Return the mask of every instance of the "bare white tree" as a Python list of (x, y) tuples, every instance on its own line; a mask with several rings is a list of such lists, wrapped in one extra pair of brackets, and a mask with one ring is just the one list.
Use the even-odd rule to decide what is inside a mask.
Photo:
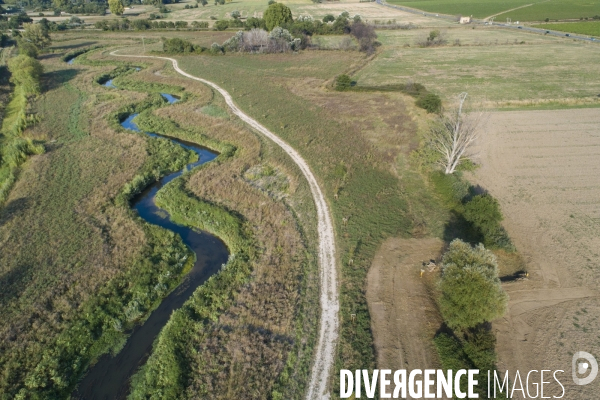
[(451, 112), (440, 115), (437, 121), (430, 129), (430, 144), (435, 150), (441, 154), (439, 163), (444, 170), (445, 174), (453, 174), (461, 162), (467, 155), (467, 151), (479, 135), (479, 127), (483, 114), (463, 114), (463, 106), (467, 96), (466, 92), (459, 94), (459, 103), (457, 108)]

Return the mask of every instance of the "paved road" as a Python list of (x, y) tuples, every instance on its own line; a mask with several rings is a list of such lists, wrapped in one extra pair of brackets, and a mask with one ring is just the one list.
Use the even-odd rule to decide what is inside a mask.
[[(593, 42), (600, 44), (600, 38), (595, 38), (587, 36), (562, 32), (558, 31), (537, 28), (521, 25), (491, 22), (477, 19), (473, 19), (472, 24), (485, 25), (523, 31), (532, 33), (555, 36), (584, 41)], [(407, 7), (395, 5), (391, 5), (382, 0), (376, 0), (376, 3), (384, 6), (401, 10), (407, 12), (434, 18), (442, 19), (451, 22), (455, 22), (458, 18), (455, 16), (427, 12)]]
[(321, 314), (319, 334), (310, 382), (307, 392), (307, 400), (324, 399), (329, 399), (328, 384), (329, 376), (333, 368), (334, 359), (339, 327), (339, 304), (335, 238), (331, 215), (327, 203), (315, 177), (307, 163), (296, 150), (257, 121), (246, 114), (237, 107), (229, 93), (214, 83), (187, 73), (180, 68), (176, 59), (165, 57), (116, 54), (115, 50), (110, 55), (129, 57), (161, 59), (171, 61), (175, 71), (188, 78), (204, 83), (219, 92), (224, 98), (231, 111), (254, 129), (274, 142), (288, 154), (300, 169), (307, 180), (316, 206), (318, 221), (320, 281), (320, 298)]

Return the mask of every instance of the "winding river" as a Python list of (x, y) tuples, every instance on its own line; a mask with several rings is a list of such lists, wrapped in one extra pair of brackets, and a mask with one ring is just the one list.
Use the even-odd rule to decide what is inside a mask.
[[(229, 255), (228, 250), (224, 243), (216, 237), (204, 232), (173, 223), (166, 211), (156, 206), (155, 197), (160, 188), (181, 175), (184, 171), (213, 160), (218, 154), (192, 143), (173, 138), (146, 132), (150, 137), (162, 137), (197, 153), (199, 157), (198, 161), (187, 165), (183, 170), (167, 175), (148, 187), (132, 201), (132, 206), (145, 221), (172, 231), (180, 235), (184, 242), (196, 255), (196, 260), (191, 270), (185, 277), (180, 285), (164, 299), (143, 324), (134, 328), (125, 345), (116, 356), (108, 354), (101, 357), (95, 365), (91, 367), (80, 383), (74, 395), (75, 398), (88, 400), (103, 399), (125, 399), (129, 391), (129, 380), (139, 367), (144, 364), (151, 352), (153, 343), (162, 328), (168, 321), (173, 311), (181, 307), (186, 300), (192, 295), (196, 288), (202, 284), (212, 275), (218, 272), (222, 265), (226, 263)], [(139, 114), (132, 114), (120, 124), (125, 128), (137, 132), (141, 131), (133, 120)], [(174, 95), (162, 94), (172, 104), (179, 100)]]

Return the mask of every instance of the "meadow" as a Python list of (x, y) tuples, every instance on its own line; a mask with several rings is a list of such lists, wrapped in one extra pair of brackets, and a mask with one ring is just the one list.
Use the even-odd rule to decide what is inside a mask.
[(416, 46), (416, 42), (428, 34), (430, 30), (390, 31), (381, 31), (378, 36), (383, 45), (381, 54), (352, 77), (358, 85), (401, 84), (410, 81), (423, 84), (431, 91), (440, 95), (446, 101), (452, 101), (461, 92), (468, 91), (471, 104), (476, 107), (494, 108), (554, 107), (598, 105), (600, 85), (596, 79), (595, 65), (600, 63), (600, 54), (594, 50), (597, 44), (575, 42), (565, 39), (480, 27), (475, 29), (465, 27), (441, 30), (448, 42), (445, 46), (422, 48)]
[(448, 0), (389, 0), (389, 4), (396, 4), (435, 13), (454, 15), (472, 16), (476, 18), (485, 18), (496, 14), (499, 21), (509, 16), (514, 21), (542, 21), (548, 18), (553, 20), (572, 19), (578, 19), (582, 17), (592, 17), (600, 14), (600, 3), (596, 0), (570, 0), (566, 1), (556, 0), (543, 1), (513, 0), (499, 2), (491, 0), (463, 0), (459, 2)]
[(556, 30), (556, 31), (569, 32), (583, 35), (587, 35), (596, 37), (600, 37), (600, 22), (584, 21), (586, 22), (559, 23), (555, 24), (550, 23), (535, 25), (533, 26), (541, 29)]
[[(0, 393), (3, 399), (26, 395), (32, 398), (66, 397), (91, 361), (107, 351), (117, 352), (126, 340), (126, 330), (143, 321), (161, 298), (179, 283), (188, 251), (178, 237), (143, 222), (129, 209), (128, 200), (143, 187), (133, 183), (180, 168), (190, 155), (168, 142), (123, 131), (118, 124), (122, 113), (147, 110), (139, 126), (199, 142), (221, 151), (223, 160), (201, 170), (208, 178), (189, 173), (179, 182), (196, 181), (165, 207), (183, 203), (194, 207), (204, 205), (205, 222), (181, 221), (219, 234), (237, 254), (222, 274), (203, 290), (210, 292), (208, 306), (210, 319), (232, 314), (239, 318), (240, 328), (232, 332), (233, 321), (214, 323), (206, 328), (201, 320), (197, 332), (212, 332), (206, 340), (221, 339), (220, 351), (210, 351), (213, 362), (220, 365), (230, 357), (226, 342), (245, 343), (242, 352), (271, 366), (268, 374), (249, 367), (229, 373), (232, 380), (254, 383), (260, 397), (283, 385), (282, 391), (301, 393), (312, 351), (312, 333), (316, 324), (316, 287), (311, 278), (315, 267), (311, 253), (312, 211), (306, 186), (294, 184), (287, 194), (297, 206), (298, 217), (280, 201), (271, 199), (268, 192), (246, 181), (243, 170), (254, 165), (271, 164), (278, 171), (276, 154), (250, 133), (223, 119), (223, 107), (208, 89), (165, 73), (161, 62), (155, 67), (145, 62), (141, 72), (119, 76), (119, 83), (136, 91), (107, 89), (95, 82), (126, 61), (105, 58), (100, 51), (82, 55), (72, 67), (53, 55), (44, 59), (47, 70), (44, 83), (45, 91), (31, 107), (41, 120), (25, 134), (47, 142), (47, 153), (27, 161), (0, 215), (2, 282), (2, 333)], [(166, 105), (160, 96), (146, 94), (185, 86), (183, 107), (191, 107), (169, 116), (194, 126), (183, 130), (170, 118), (153, 116), (150, 110)], [(59, 52), (91, 43), (77, 39), (58, 42), (52, 50)], [(212, 187), (202, 198), (211, 200), (208, 209), (200, 198), (189, 198), (188, 190)], [(238, 223), (244, 239), (227, 231)], [(283, 369), (294, 384), (279, 380)], [(203, 378), (217, 382), (215, 369)], [(190, 359), (184, 366), (183, 374), (195, 363)], [(167, 291), (156, 292), (157, 279)], [(193, 122), (188, 118), (197, 110), (202, 110)], [(293, 184), (295, 169), (286, 173)], [(200, 343), (197, 338), (177, 345)], [(198, 125), (211, 129), (197, 131)], [(269, 205), (257, 210), (256, 204)]]

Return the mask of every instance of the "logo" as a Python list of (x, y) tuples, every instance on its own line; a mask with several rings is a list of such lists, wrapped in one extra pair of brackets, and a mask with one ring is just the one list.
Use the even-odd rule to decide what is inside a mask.
[[(592, 382), (596, 377), (598, 373), (598, 364), (595, 358), (589, 353), (583, 351), (579, 351), (574, 354), (572, 360), (572, 374), (573, 380), (576, 385), (586, 385)], [(580, 376), (585, 375), (591, 366), (591, 370), (588, 376), (580, 378)]]

